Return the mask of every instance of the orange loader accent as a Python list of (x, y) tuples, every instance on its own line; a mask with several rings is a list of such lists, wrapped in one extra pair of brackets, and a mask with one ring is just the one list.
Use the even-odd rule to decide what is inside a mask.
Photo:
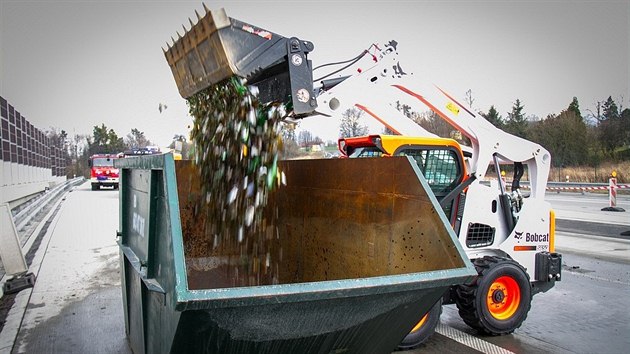
[(421, 328), (424, 324), (426, 321), (428, 317), (428, 313), (422, 317), (422, 318), (414, 327), (410, 332), (411, 333), (415, 332)]
[(494, 281), (489, 288), (486, 300), (487, 307), (493, 317), (499, 320), (506, 320), (512, 317), (519, 307), (521, 299), (521, 294), (519, 286), (516, 280), (508, 276), (501, 276)]
[(555, 239), (556, 221), (555, 212), (552, 208), (550, 211), (549, 236), (549, 252), (554, 253), (555, 251)]

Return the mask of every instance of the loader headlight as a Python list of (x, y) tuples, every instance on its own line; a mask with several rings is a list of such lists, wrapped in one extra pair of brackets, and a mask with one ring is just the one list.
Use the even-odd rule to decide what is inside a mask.
[(329, 108), (334, 111), (335, 110), (336, 110), (340, 107), (340, 103), (338, 99), (336, 98), (332, 98), (329, 103)]
[(309, 101), (310, 97), (309, 91), (303, 88), (298, 90), (296, 96), (297, 100), (303, 103), (305, 103)]
[(291, 58), (291, 61), (294, 66), (299, 66), (301, 65), (303, 61), (302, 57), (298, 54), (293, 54)]

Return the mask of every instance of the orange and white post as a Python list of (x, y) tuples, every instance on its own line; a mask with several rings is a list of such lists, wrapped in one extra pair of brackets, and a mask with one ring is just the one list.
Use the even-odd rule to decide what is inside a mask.
[(611, 208), (616, 208), (617, 186), (616, 171), (612, 171), (611, 176), (609, 179), (609, 207)]
[(603, 211), (625, 212), (625, 209), (616, 206), (617, 188), (618, 190), (616, 175), (616, 171), (612, 171), (611, 175), (609, 179), (609, 184), (608, 188), (609, 192), (609, 206), (601, 209)]

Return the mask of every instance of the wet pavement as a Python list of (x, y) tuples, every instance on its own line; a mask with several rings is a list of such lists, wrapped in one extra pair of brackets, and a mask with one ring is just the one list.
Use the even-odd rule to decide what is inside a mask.
[[(0, 337), (0, 351), (5, 352), (12, 346), (14, 353), (131, 353), (125, 337), (123, 311), (121, 298), (118, 249), (115, 238), (118, 221), (118, 190), (91, 191), (89, 183), (85, 183), (67, 195), (66, 199), (50, 224), (30, 268), (37, 276), (35, 288), (19, 292), (13, 312), (26, 300), (27, 304), (20, 325), (18, 316), (10, 316)], [(8, 337), (8, 329), (19, 328), (14, 346)]]
[[(83, 184), (70, 193), (49, 225), (38, 251), (34, 254), (30, 270), (37, 274), (36, 286), (18, 293), (0, 336), (0, 352), (27, 353), (131, 353), (125, 334), (119, 268), (119, 258), (115, 235), (118, 224), (118, 190), (91, 191), (89, 184)], [(630, 294), (630, 253), (627, 240), (577, 235), (560, 230), (557, 237), (559, 251), (568, 252), (564, 257), (564, 278), (552, 291), (534, 296), (530, 314), (522, 327), (512, 335), (497, 337), (479, 337), (460, 320), (454, 305), (445, 306), (440, 329), (426, 344), (407, 353), (539, 352), (560, 353), (623, 352), (630, 344), (626, 334), (630, 332), (630, 314), (624, 301)], [(604, 221), (616, 221), (616, 225), (630, 225), (627, 215), (611, 215)], [(585, 253), (600, 254), (609, 258), (601, 260)], [(575, 202), (571, 196), (560, 198), (571, 205)], [(579, 210), (582, 219), (589, 211)], [(592, 219), (599, 215), (593, 211)]]

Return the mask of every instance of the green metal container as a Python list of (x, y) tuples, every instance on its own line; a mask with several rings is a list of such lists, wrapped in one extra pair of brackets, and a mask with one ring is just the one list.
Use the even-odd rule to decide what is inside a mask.
[(133, 353), (389, 353), (450, 286), (462, 283), (475, 274), (438, 204), (417, 167), (408, 157), (285, 161), (278, 166), (286, 175), (286, 185), (278, 189), (269, 200), (266, 211), (275, 221), (263, 230), (242, 240), (216, 245), (211, 234), (205, 231), (199, 186), (194, 166), (189, 161), (174, 161), (171, 154), (120, 159), (115, 164), (121, 169), (119, 246), (121, 251), (122, 287), (126, 329)]

